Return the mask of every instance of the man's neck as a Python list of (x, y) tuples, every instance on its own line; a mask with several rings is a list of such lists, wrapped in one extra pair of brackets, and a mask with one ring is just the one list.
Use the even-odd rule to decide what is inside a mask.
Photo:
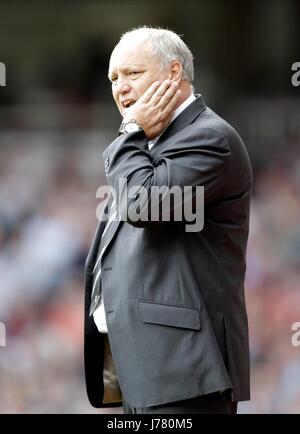
[(174, 121), (181, 113), (183, 111), (184, 111), (187, 106), (193, 102), (196, 98), (193, 93), (189, 93), (191, 94), (178, 106), (177, 107), (173, 113), (172, 117), (171, 118), (170, 123)]
[(175, 110), (185, 101), (190, 97), (193, 92), (193, 87), (190, 83), (185, 80), (184, 80), (180, 82), (179, 85), (178, 89), (181, 90), (181, 95), (177, 103), (176, 109)]

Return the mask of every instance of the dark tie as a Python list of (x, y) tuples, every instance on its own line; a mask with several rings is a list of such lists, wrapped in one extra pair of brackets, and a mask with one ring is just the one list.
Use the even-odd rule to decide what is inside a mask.
[(97, 307), (100, 301), (101, 295), (101, 260), (107, 246), (107, 242), (109, 239), (110, 232), (113, 225), (112, 224), (116, 219), (117, 213), (116, 209), (116, 205), (114, 201), (112, 201), (108, 219), (106, 225), (102, 234), (101, 240), (99, 244), (99, 248), (96, 262), (93, 271), (93, 283), (90, 308), (89, 315), (92, 315)]

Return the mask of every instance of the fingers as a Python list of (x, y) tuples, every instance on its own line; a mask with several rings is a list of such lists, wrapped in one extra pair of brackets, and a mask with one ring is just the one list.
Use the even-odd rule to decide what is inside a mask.
[(158, 105), (159, 102), (160, 104), (161, 99), (169, 88), (171, 83), (169, 79), (163, 81), (153, 94), (151, 98), (150, 99), (150, 103), (152, 103), (154, 105)]
[(174, 91), (173, 90), (172, 96), (169, 98), (167, 103), (163, 109), (163, 113), (166, 118), (167, 118), (172, 115), (175, 109), (179, 98), (182, 92), (178, 89)]
[(151, 85), (140, 99), (144, 103), (148, 104), (154, 107), (160, 111), (165, 119), (167, 119), (171, 116), (175, 109), (179, 98), (181, 94), (181, 90), (178, 89), (178, 82), (171, 82), (168, 78), (161, 83), (157, 81)]
[(168, 80), (164, 80), (161, 84), (159, 81), (156, 81), (151, 85), (140, 99), (143, 100), (144, 104), (149, 102), (154, 104), (155, 106), (158, 103), (169, 87), (171, 83), (169, 79), (166, 79)]
[(167, 88), (164, 94), (160, 97), (160, 101), (158, 102), (157, 107), (159, 107), (162, 111), (166, 107), (176, 93), (176, 92), (178, 88), (178, 83), (176, 82), (172, 82)]
[(143, 95), (140, 99), (141, 100), (145, 103), (147, 103), (149, 102), (151, 98), (160, 86), (160, 82), (158, 81), (157, 81), (153, 83), (152, 84)]

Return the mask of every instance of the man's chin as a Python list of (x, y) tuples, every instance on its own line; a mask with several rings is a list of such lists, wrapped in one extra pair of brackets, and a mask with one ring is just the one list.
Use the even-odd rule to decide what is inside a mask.
[(126, 108), (120, 108), (121, 115), (124, 117), (125, 117), (125, 115), (129, 112), (130, 108), (132, 108), (133, 107), (135, 103), (130, 106), (131, 107)]

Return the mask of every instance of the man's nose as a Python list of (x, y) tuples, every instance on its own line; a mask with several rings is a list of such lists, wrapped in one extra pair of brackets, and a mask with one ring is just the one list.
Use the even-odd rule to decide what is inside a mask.
[(128, 93), (131, 89), (130, 85), (127, 82), (123, 81), (119, 80), (121, 81), (118, 81), (116, 86), (116, 90), (118, 94), (123, 94)]

